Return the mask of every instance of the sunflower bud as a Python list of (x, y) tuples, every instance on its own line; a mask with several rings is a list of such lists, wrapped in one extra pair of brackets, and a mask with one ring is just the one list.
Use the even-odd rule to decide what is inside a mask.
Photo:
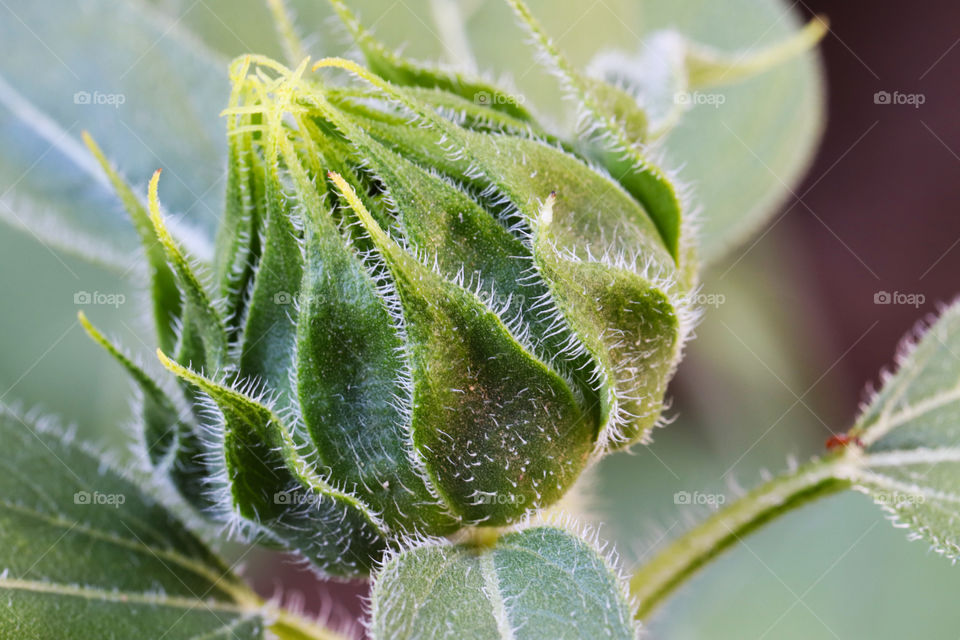
[(590, 140), (561, 140), (541, 126), (517, 96), (479, 81), (415, 66), (383, 49), (336, 3), (367, 57), (369, 67), (337, 58), (291, 69), (264, 57), (245, 56), (232, 65), (233, 92), (228, 110), (229, 159), (227, 201), (212, 265), (196, 265), (165, 229), (153, 178), (146, 210), (125, 196), (149, 252), (158, 318), (173, 318), (175, 333), (161, 325), (160, 360), (180, 380), (180, 391), (153, 381), (90, 326), (89, 330), (134, 374), (144, 396), (144, 438), (151, 462), (198, 508), (246, 533), (299, 552), (327, 573), (346, 575), (365, 572), (389, 545), (409, 535), (449, 535), (466, 526), (501, 526), (558, 500), (593, 459), (645, 438), (660, 417), (665, 389), (691, 323), (688, 300), (694, 269), (677, 191), (620, 123), (629, 107), (614, 87), (582, 81)]

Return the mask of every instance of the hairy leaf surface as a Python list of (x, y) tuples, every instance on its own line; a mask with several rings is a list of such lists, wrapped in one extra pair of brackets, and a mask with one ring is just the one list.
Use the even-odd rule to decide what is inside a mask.
[(918, 534), (932, 543), (936, 550), (952, 558), (960, 556), (960, 354), (960, 306), (953, 304), (915, 342), (909, 338), (898, 359), (898, 372), (885, 378), (883, 386), (864, 410), (851, 433), (864, 446), (858, 457), (852, 457), (855, 467), (851, 474), (856, 485)]
[(428, 546), (404, 552), (389, 561), (377, 575), (372, 594), (372, 634), (376, 640), (434, 639), (449, 638), (452, 630), (478, 640), (577, 640), (588, 638), (632, 639), (636, 636), (629, 607), (617, 576), (599, 553), (578, 537), (556, 527), (542, 526), (504, 535), (490, 548), (474, 549), (457, 546)]
[(265, 623), (251, 593), (210, 552), (164, 509), (156, 505), (129, 480), (105, 466), (103, 461), (61, 435), (45, 421), (35, 421), (6, 408), (0, 408), (0, 467), (0, 591), (4, 604), (0, 611), (0, 637), (32, 639), (161, 637), (177, 640), (224, 636), (242, 640), (262, 639)]

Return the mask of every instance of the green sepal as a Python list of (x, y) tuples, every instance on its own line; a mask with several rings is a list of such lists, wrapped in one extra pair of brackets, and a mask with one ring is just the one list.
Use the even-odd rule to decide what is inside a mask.
[[(228, 115), (228, 160), (225, 208), (216, 237), (214, 264), (219, 297), (224, 303), (224, 318), (232, 335), (240, 332), (239, 324), (244, 316), (248, 290), (254, 276), (254, 266), (259, 259), (262, 248), (262, 228), (266, 215), (264, 208), (265, 192), (262, 161), (256, 153), (254, 128), (262, 121), (261, 114), (235, 114)], [(250, 56), (245, 56), (231, 64), (231, 77), (233, 85), (229, 106), (236, 107), (249, 90), (244, 83), (250, 64)]]
[(402, 306), (413, 363), (414, 404), (413, 408), (414, 442), (441, 494), (469, 522), (497, 525), (508, 523), (529, 509), (555, 503), (583, 469), (593, 446), (594, 424), (583, 414), (569, 386), (562, 378), (523, 348), (507, 330), (500, 318), (463, 287), (445, 279), (416, 261), (382, 231), (344, 180), (337, 175), (331, 177), (375, 243), (387, 265)]
[(282, 180), (277, 138), (285, 135), (277, 114), (267, 114), (266, 118), (266, 130), (263, 135), (266, 148), (264, 163), (266, 174), (265, 184), (266, 216), (262, 254), (255, 268), (255, 274), (242, 335), (240, 359), (240, 376), (246, 378), (256, 378), (265, 382), (283, 408), (296, 403), (296, 390), (290, 386), (296, 377), (295, 364), (297, 326), (296, 319), (304, 267), (304, 258), (301, 246), (302, 222), (298, 218), (296, 196), (287, 193)]
[[(404, 88), (408, 95), (437, 111), (442, 116), (467, 129), (488, 133), (501, 133), (546, 139), (557, 145), (563, 144), (560, 140), (534, 122), (514, 117), (507, 113), (494, 110), (439, 88), (408, 86)], [(376, 95), (367, 90), (359, 90), (349, 87), (324, 87), (324, 94), (328, 100), (342, 110), (362, 117), (377, 119), (393, 124), (404, 124), (405, 120), (394, 112), (374, 109), (366, 100)]]
[(78, 319), (87, 334), (116, 360), (127, 372), (142, 394), (141, 420), (144, 449), (152, 466), (159, 469), (167, 469), (172, 462), (171, 458), (176, 454), (180, 433), (189, 430), (190, 426), (183, 422), (174, 403), (152, 378), (117, 346), (91, 324), (81, 310), (78, 314)]
[(212, 371), (218, 370), (224, 364), (227, 354), (227, 337), (222, 321), (194, 270), (166, 228), (160, 209), (158, 194), (158, 184), (161, 171), (157, 170), (149, 183), (148, 196), (148, 209), (151, 223), (171, 269), (175, 274), (183, 296), (184, 304), (181, 334), (176, 348), (177, 358), (190, 362), (192, 366), (205, 367)]
[(462, 281), (471, 289), (480, 292), (482, 301), (507, 324), (514, 336), (520, 338), (553, 368), (574, 382), (585, 406), (595, 406), (596, 392), (588, 380), (591, 364), (587, 355), (571, 347), (576, 338), (550, 314), (540, 312), (538, 308), (549, 295), (546, 285), (533, 273), (533, 258), (528, 246), (508, 230), (486, 209), (455, 183), (408, 160), (371, 137), (348, 117), (336, 110), (321, 96), (315, 96), (314, 101), (321, 110), (355, 145), (357, 156), (363, 158), (386, 193), (387, 205), (396, 217), (397, 227), (407, 243), (416, 248), (422, 262), (431, 263), (449, 281)]
[[(558, 306), (567, 325), (573, 327), (581, 344), (597, 359), (593, 368), (602, 392), (599, 438), (606, 447), (634, 443), (650, 430), (662, 405), (662, 394), (679, 357), (682, 338), (690, 323), (684, 323), (684, 293), (689, 281), (665, 249), (656, 228), (642, 207), (613, 180), (595, 171), (574, 156), (535, 139), (485, 135), (465, 130), (435, 115), (400, 88), (390, 86), (349, 62), (333, 60), (317, 64), (344, 68), (356, 74), (399, 101), (432, 126), (415, 129), (363, 119), (363, 129), (404, 155), (413, 157), (479, 189), (487, 189), (504, 198), (518, 210), (522, 223), (521, 237), (530, 237), (543, 223), (543, 203), (550, 201), (549, 253), (569, 264), (558, 270), (537, 255), (539, 274), (564, 304)], [(630, 313), (619, 315), (596, 304), (602, 298), (615, 305), (630, 301)], [(604, 289), (612, 279), (618, 282), (616, 295)], [(644, 322), (644, 327), (620, 326), (617, 321)], [(623, 345), (618, 336), (629, 331), (632, 344)], [(443, 141), (459, 150), (456, 155), (444, 152)], [(426, 136), (433, 136), (434, 144), (417, 143)], [(642, 311), (668, 316), (644, 318)], [(553, 200), (560, 202), (554, 211)]]
[(350, 576), (369, 571), (385, 549), (384, 527), (378, 516), (357, 497), (330, 484), (318, 471), (315, 464), (300, 454), (284, 421), (270, 409), (247, 395), (206, 378), (171, 360), (158, 350), (158, 356), (165, 367), (209, 396), (222, 413), (224, 424), (220, 435), (224, 469), (228, 505), (224, 505), (256, 533), (264, 533), (288, 549), (299, 553), (321, 570), (332, 575)]
[[(564, 229), (556, 231), (558, 240), (578, 254), (606, 255), (613, 258), (642, 256), (667, 274), (676, 269), (676, 262), (662, 240), (651, 214), (613, 179), (595, 170), (573, 155), (544, 141), (514, 136), (482, 134), (464, 129), (441, 117), (401, 87), (393, 86), (353, 63), (340, 59), (327, 59), (317, 63), (316, 67), (338, 67), (356, 75), (380, 90), (391, 99), (398, 100), (422, 122), (420, 127), (400, 126), (371, 119), (355, 118), (370, 134), (393, 147), (401, 155), (414, 158), (480, 190), (494, 189), (494, 195), (506, 196), (529, 222), (537, 219), (540, 205), (552, 191), (562, 191), (571, 204)], [(446, 147), (455, 148), (456, 154), (447, 151)]]
[(535, 233), (534, 253), (539, 271), (548, 283), (556, 304), (594, 358), (600, 363), (606, 395), (603, 399), (606, 422), (598, 439), (601, 449), (614, 449), (627, 446), (643, 439), (655, 425), (663, 409), (664, 394), (679, 357), (685, 327), (680, 326), (682, 310), (677, 308), (677, 298), (669, 295), (676, 284), (652, 281), (651, 276), (615, 263), (587, 261), (559, 248), (554, 232), (566, 203), (551, 194), (544, 205)]
[(160, 386), (157, 382), (90, 323), (81, 311), (78, 315), (81, 324), (90, 337), (110, 354), (128, 373), (141, 392), (142, 400), (140, 411), (142, 445), (151, 466), (158, 472), (166, 475), (183, 498), (199, 512), (207, 514), (213, 506), (206, 491), (207, 470), (202, 461), (206, 451), (194, 424), (185, 417), (174, 401)]
[(594, 148), (596, 157), (619, 182), (643, 205), (654, 222), (670, 254), (679, 264), (681, 259), (682, 208), (679, 195), (673, 183), (660, 167), (653, 163), (641, 146), (646, 136), (647, 116), (636, 102), (631, 106), (624, 92), (599, 80), (587, 78), (576, 69), (553, 44), (522, 0), (507, 0), (519, 17), (521, 22), (562, 80), (566, 90), (574, 97), (585, 121), (581, 125), (581, 132)]
[(140, 238), (149, 271), (152, 308), (154, 322), (159, 348), (167, 350), (173, 349), (176, 339), (174, 325), (181, 315), (181, 298), (174, 273), (167, 263), (165, 252), (147, 211), (140, 199), (125, 180), (111, 164), (89, 133), (83, 132), (83, 140), (100, 165), (106, 175), (134, 225)]
[(296, 359), (297, 391), (301, 416), (321, 462), (342, 485), (350, 488), (376, 509), (396, 534), (426, 532), (445, 535), (461, 525), (432, 487), (412, 441), (409, 409), (409, 371), (402, 338), (378, 289), (378, 283), (337, 227), (316, 183), (309, 177), (289, 140), (280, 136), (277, 143), (296, 190), (306, 224), (305, 251), (306, 261), (297, 322)]
[[(648, 116), (645, 110), (640, 107), (635, 97), (618, 87), (602, 80), (586, 76), (580, 74), (579, 79), (585, 88), (603, 108), (609, 119), (617, 124), (622, 131), (624, 139), (631, 141), (635, 144), (640, 144), (648, 141), (650, 125)], [(611, 171), (612, 175), (619, 176), (622, 174)]]

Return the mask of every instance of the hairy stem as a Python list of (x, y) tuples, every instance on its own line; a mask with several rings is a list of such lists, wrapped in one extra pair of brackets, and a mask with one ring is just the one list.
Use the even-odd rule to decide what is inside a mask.
[(302, 617), (284, 609), (278, 609), (272, 612), (275, 616), (275, 621), (270, 627), (270, 631), (281, 640), (346, 640), (347, 637), (338, 632), (323, 627), (317, 623)]
[(843, 471), (848, 462), (845, 454), (815, 460), (752, 490), (743, 497), (720, 510), (703, 522), (661, 550), (654, 558), (635, 573), (630, 582), (631, 595), (639, 602), (636, 618), (644, 619), (676, 589), (700, 568), (747, 535), (779, 516), (815, 499), (837, 492), (850, 486), (849, 475)]
[(230, 586), (230, 593), (239, 605), (252, 612), (261, 612), (267, 620), (272, 620), (269, 629), (278, 640), (348, 640), (347, 636), (333, 630), (324, 627), (321, 623), (269, 602), (264, 602), (245, 582)]

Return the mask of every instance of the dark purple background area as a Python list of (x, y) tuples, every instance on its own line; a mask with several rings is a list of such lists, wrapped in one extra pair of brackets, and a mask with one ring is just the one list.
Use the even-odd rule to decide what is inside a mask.
[[(875, 379), (880, 368), (889, 365), (896, 344), (917, 319), (960, 294), (960, 81), (960, 3), (944, 0), (909, 3), (838, 0), (799, 2), (805, 13), (825, 13), (830, 19), (832, 32), (821, 45), (827, 71), (828, 121), (821, 148), (805, 180), (795, 190), (807, 207), (791, 196), (782, 219), (769, 234), (769, 241), (797, 244), (827, 331), (825, 338), (842, 350), (857, 341), (874, 322), (878, 322), (840, 363), (837, 384), (853, 385), (837, 395), (848, 418), (854, 415), (863, 380)], [(873, 298), (876, 291), (922, 294), (927, 301), (918, 309), (908, 305), (876, 305)], [(874, 104), (874, 93), (880, 91), (924, 95), (922, 106)]]

